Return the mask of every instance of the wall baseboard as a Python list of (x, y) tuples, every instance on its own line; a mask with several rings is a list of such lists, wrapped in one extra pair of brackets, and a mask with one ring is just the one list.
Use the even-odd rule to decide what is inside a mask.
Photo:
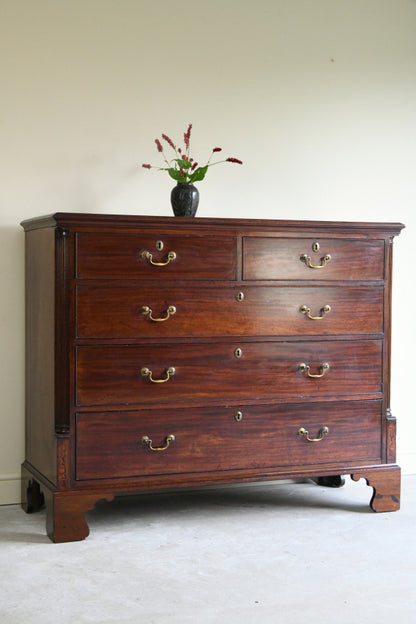
[(402, 471), (402, 475), (407, 475), (416, 474), (416, 451), (407, 451), (398, 453), (397, 463), (401, 467)]
[(0, 505), (20, 504), (21, 500), (21, 481), (20, 474), (4, 474), (0, 476)]

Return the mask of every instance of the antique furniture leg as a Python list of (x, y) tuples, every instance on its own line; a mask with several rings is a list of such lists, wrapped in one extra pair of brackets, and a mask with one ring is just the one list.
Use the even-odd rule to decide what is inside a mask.
[(45, 500), (38, 481), (27, 471), (25, 467), (22, 467), (21, 488), (21, 505), (26, 513), (33, 513), (39, 511), (45, 507)]
[(372, 470), (360, 470), (350, 476), (357, 482), (360, 478), (364, 478), (369, 486), (373, 487), (373, 495), (370, 502), (370, 506), (374, 512), (378, 512), (397, 511), (400, 507), (400, 479), (401, 471), (399, 466), (394, 465), (379, 468)]
[(80, 541), (86, 538), (89, 534), (89, 529), (84, 515), (93, 507), (98, 500), (104, 499), (110, 502), (114, 497), (113, 493), (94, 494), (88, 493), (49, 491), (45, 490), (47, 514), (46, 521), (46, 527), (47, 533), (51, 540), (57, 543), (73, 541)]
[(345, 479), (343, 475), (335, 475), (331, 476), (325, 476), (321, 477), (313, 478), (313, 481), (318, 485), (326, 487), (338, 488), (343, 486), (345, 483)]

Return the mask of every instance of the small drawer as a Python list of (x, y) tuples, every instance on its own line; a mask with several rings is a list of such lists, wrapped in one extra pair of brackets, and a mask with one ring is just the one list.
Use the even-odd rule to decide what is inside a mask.
[(310, 286), (302, 287), (244, 286), (240, 288), (206, 285), (202, 288), (193, 288), (162, 284), (157, 287), (147, 285), (137, 288), (134, 283), (127, 284), (119, 282), (115, 284), (94, 285), (82, 283), (77, 288), (76, 309), (77, 337), (82, 338), (139, 338), (249, 336), (275, 336), (334, 335), (379, 333), (383, 331), (383, 289), (366, 287)]
[(382, 340), (358, 340), (314, 341), (302, 342), (237, 342), (233, 344), (172, 344), (141, 346), (130, 345), (98, 346), (82, 346), (77, 348), (76, 377), (76, 400), (78, 406), (152, 406), (176, 403), (182, 405), (225, 402), (229, 400), (245, 400), (249, 395), (261, 399), (284, 400), (308, 397), (316, 400), (320, 397), (371, 395), (377, 399), (382, 390)]
[(292, 239), (276, 238), (245, 237), (243, 243), (243, 277), (247, 280), (285, 280), (290, 279), (313, 280), (382, 280), (384, 276), (384, 241), (378, 240), (347, 240), (311, 238)]
[(286, 469), (314, 465), (342, 465), (363, 463), (372, 464), (381, 462), (381, 403), (377, 401), (355, 401), (314, 404), (310, 403), (274, 406), (257, 405), (238, 408), (219, 408), (172, 409), (122, 412), (78, 413), (76, 419), (76, 480), (106, 479), (152, 475), (238, 470), (248, 471), (264, 468)]
[(236, 239), (232, 237), (215, 237), (192, 235), (187, 236), (145, 231), (136, 234), (126, 233), (100, 234), (86, 232), (77, 234), (76, 243), (76, 277), (81, 278), (137, 278), (157, 280), (162, 279), (187, 279), (197, 280), (201, 279), (234, 280), (236, 273)]

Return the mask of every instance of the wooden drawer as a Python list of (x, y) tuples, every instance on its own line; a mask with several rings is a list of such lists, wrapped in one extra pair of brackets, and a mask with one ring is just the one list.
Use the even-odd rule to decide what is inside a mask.
[[(76, 420), (76, 476), (78, 480), (115, 478), (159, 474), (183, 473), (237, 469), (246, 470), (270, 467), (300, 466), (351, 463), (379, 463), (381, 455), (381, 405), (379, 401), (357, 401), (348, 403), (299, 404), (278, 406), (245, 406), (240, 408), (190, 409), (179, 410), (173, 409), (127, 412), (78, 413)], [(163, 451), (153, 451), (141, 442), (144, 435), (151, 439), (153, 447), (166, 446), (166, 438), (174, 434), (174, 441)], [(298, 435), (301, 428), (306, 429), (311, 439), (323, 437), (319, 442), (309, 442), (305, 435)], [(234, 417), (238, 410), (242, 415), (240, 422)], [(329, 429), (327, 434), (322, 433), (325, 426)]]
[[(202, 288), (187, 288), (164, 284), (156, 288), (149, 286), (137, 287), (135, 283), (119, 285), (80, 285), (77, 289), (77, 334), (79, 338), (115, 338), (225, 336), (260, 336), (358, 334), (383, 332), (383, 290), (379, 288), (344, 288), (332, 286), (314, 287), (295, 287), (245, 286), (241, 288), (206, 286)], [(242, 302), (237, 300), (238, 292), (244, 295)], [(330, 306), (329, 312), (325, 312), (326, 306)]]
[[(266, 280), (289, 279), (314, 280), (382, 280), (384, 276), (384, 240), (350, 240), (301, 238), (297, 239), (245, 237), (243, 243), (243, 277), (247, 280)], [(314, 251), (314, 244), (319, 242), (319, 250)], [(323, 260), (328, 254), (331, 258), (327, 261)], [(304, 256), (310, 259), (305, 261)]]
[[(78, 278), (120, 278), (177, 279), (194, 280), (203, 279), (234, 280), (236, 272), (236, 239), (230, 236), (221, 238), (208, 236), (163, 234), (153, 231), (140, 231), (136, 234), (118, 233), (108, 234), (78, 233), (76, 239), (76, 274)], [(158, 249), (160, 240), (163, 244), (163, 249)], [(151, 257), (146, 257), (146, 252), (151, 253)], [(163, 264), (155, 266), (151, 262)], [(176, 256), (170, 258), (169, 253)]]
[[(76, 400), (78, 406), (114, 406), (171, 404), (224, 403), (229, 400), (244, 400), (248, 398), (281, 400), (367, 394), (379, 394), (382, 390), (382, 340), (353, 341), (339, 340), (335, 341), (275, 342), (241, 342), (234, 344), (172, 344), (141, 346), (130, 345), (98, 346), (82, 346), (77, 348), (76, 377)], [(324, 372), (323, 364), (329, 364), (329, 369)], [(305, 370), (300, 363), (311, 367)], [(320, 377), (308, 377), (312, 375), (324, 375)], [(174, 375), (169, 372), (174, 367)]]

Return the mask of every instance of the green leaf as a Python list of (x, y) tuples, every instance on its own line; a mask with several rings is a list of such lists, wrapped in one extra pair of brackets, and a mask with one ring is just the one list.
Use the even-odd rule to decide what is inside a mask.
[(179, 166), (180, 167), (186, 170), (190, 168), (192, 165), (193, 164), (188, 161), (183, 159), (175, 159)]
[(205, 167), (200, 167), (196, 169), (190, 177), (189, 182), (192, 183), (194, 182), (203, 180), (207, 172), (208, 168), (208, 166), (203, 166)]
[(168, 171), (169, 175), (175, 180), (179, 182), (184, 182), (185, 180), (184, 176), (182, 175), (180, 171), (179, 171), (174, 168), (169, 168)]

